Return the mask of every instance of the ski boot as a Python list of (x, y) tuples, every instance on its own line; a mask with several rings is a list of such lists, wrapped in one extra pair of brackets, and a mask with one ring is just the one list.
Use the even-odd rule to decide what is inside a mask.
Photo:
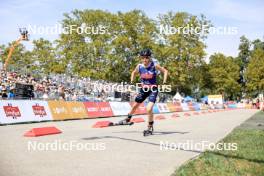
[(148, 136), (153, 134), (154, 129), (153, 128), (153, 123), (155, 122), (149, 122), (148, 129), (143, 131), (143, 136)]
[(131, 122), (132, 115), (128, 115), (128, 117), (118, 122), (116, 125), (133, 125), (134, 123), (135, 122)]

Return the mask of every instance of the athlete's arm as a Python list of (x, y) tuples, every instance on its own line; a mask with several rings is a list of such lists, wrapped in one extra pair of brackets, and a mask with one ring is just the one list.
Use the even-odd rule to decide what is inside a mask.
[(155, 66), (157, 70), (158, 70), (163, 73), (164, 77), (163, 75), (163, 84), (165, 84), (167, 82), (168, 70), (161, 66), (157, 64)]
[(131, 83), (133, 83), (135, 76), (136, 73), (139, 73), (139, 66), (138, 64), (131, 74)]

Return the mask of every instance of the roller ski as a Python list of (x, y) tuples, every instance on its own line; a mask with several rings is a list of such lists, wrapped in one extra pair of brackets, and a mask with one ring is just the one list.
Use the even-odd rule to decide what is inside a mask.
[(129, 126), (134, 124), (134, 122), (131, 122), (131, 120), (132, 116), (130, 115), (128, 115), (128, 117), (118, 122), (113, 124), (113, 126), (127, 125), (129, 125)]
[(146, 136), (153, 135), (153, 130), (154, 132), (153, 126), (153, 122), (149, 122), (148, 129), (143, 131), (143, 136)]

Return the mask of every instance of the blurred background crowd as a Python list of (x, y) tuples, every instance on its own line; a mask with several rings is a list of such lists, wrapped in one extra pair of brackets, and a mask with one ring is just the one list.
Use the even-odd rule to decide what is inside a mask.
[[(136, 90), (129, 92), (119, 92), (114, 89), (110, 91), (105, 91), (104, 86), (111, 87), (115, 84), (119, 84), (103, 80), (93, 80), (89, 78), (72, 76), (68, 76), (64, 74), (49, 74), (51, 75), (36, 78), (29, 74), (20, 74), (16, 72), (9, 72), (1, 71), (0, 82), (0, 91), (1, 99), (30, 99), (55, 100), (78, 101), (128, 101), (133, 100), (136, 94)], [(172, 101), (172, 96), (168, 94), (160, 93), (158, 100), (159, 102), (163, 102)], [(28, 89), (33, 89), (28, 91), (30, 93), (25, 96), (21, 95), (18, 90), (20, 85), (22, 85)]]

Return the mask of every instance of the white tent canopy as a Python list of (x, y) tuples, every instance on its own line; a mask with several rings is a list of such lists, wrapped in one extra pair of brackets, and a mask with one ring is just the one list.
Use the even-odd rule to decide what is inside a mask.
[(177, 92), (173, 98), (174, 101), (182, 101), (183, 97), (181, 96), (179, 92)]

